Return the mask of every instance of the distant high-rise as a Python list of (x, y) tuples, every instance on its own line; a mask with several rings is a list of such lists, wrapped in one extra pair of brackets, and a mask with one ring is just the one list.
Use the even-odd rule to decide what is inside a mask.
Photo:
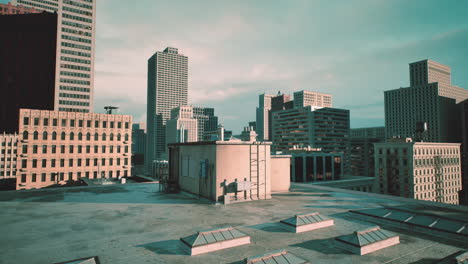
[(166, 122), (170, 117), (172, 108), (188, 105), (188, 57), (178, 53), (179, 49), (168, 47), (163, 51), (157, 51), (148, 61), (148, 76), (147, 99), (147, 154), (145, 157), (145, 162), (147, 171), (151, 171), (151, 165), (154, 160), (158, 160), (165, 159), (166, 142), (165, 135), (165, 130)]
[(200, 107), (192, 107), (193, 115), (193, 119), (194, 117), (197, 121), (198, 125), (198, 140), (196, 141), (203, 141), (205, 137), (205, 133), (209, 132), (213, 132), (217, 131), (218, 123), (218, 117), (214, 115), (214, 108)]
[(171, 110), (171, 117), (166, 123), (166, 144), (177, 143), (194, 142), (198, 141), (198, 120), (194, 118), (194, 108), (189, 106), (181, 106)]
[(275, 95), (265, 94), (260, 94), (259, 97), (259, 106), (256, 110), (256, 131), (258, 135), (258, 141), (271, 141), (271, 109), (272, 99)]
[(417, 122), (428, 122), (428, 130), (424, 137), (424, 141), (437, 142), (460, 142), (460, 112), (455, 102), (468, 98), (468, 90), (450, 85), (450, 67), (428, 60), (422, 61), (410, 64), (410, 87), (385, 91), (385, 117), (386, 137), (415, 137)]
[(375, 166), (374, 157), (374, 143), (385, 142), (385, 127), (369, 127), (367, 128), (356, 128), (350, 130), (350, 163), (349, 161), (350, 171), (351, 175), (358, 176), (363, 176), (374, 177), (375, 173), (374, 164)]
[(321, 93), (303, 90), (303, 91), (294, 92), (294, 107), (296, 108), (308, 106), (323, 107), (332, 107), (332, 95), (328, 94)]
[(89, 113), (93, 111), (94, 71), (95, 38), (96, 0), (85, 0), (81, 1), (71, 0), (55, 0), (51, 1), (37, 0), (13, 0), (12, 4), (27, 7), (58, 14), (58, 18), (56, 40), (57, 46), (56, 50), (54, 110), (58, 111), (79, 112)]
[(47, 110), (54, 110), (56, 94), (55, 84), (56, 78), (56, 60), (57, 28), (58, 14), (45, 12), (41, 13), (12, 15), (0, 15), (0, 34), (1, 38), (0, 45), (0, 132), (13, 133), (18, 132), (20, 108)]

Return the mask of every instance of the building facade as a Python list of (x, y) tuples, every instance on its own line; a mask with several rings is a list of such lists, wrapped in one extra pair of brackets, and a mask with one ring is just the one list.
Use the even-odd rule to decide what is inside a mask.
[(375, 166), (374, 155), (374, 143), (385, 142), (385, 127), (370, 127), (368, 128), (355, 128), (350, 130), (350, 171), (351, 175), (356, 176), (363, 176), (374, 177), (375, 173), (374, 164)]
[(193, 115), (193, 119), (194, 117), (197, 121), (198, 125), (197, 134), (198, 132), (198, 137), (197, 141), (203, 141), (206, 132), (213, 132), (217, 130), (218, 124), (218, 117), (214, 115), (214, 108), (200, 107), (192, 107)]
[(95, 22), (96, 18), (96, 0), (58, 0), (54, 1), (34, 0), (11, 0), (12, 4), (16, 6), (22, 6), (52, 13), (56, 12), (58, 15), (56, 41), (55, 85), (54, 110), (59, 111), (80, 112), (87, 113), (93, 111), (94, 82), (95, 33), (96, 34)]
[(17, 189), (25, 189), (40, 188), (69, 181), (75, 181), (81, 178), (95, 179), (100, 178), (117, 178), (130, 176), (131, 152), (131, 137), (132, 117), (128, 115), (120, 115), (85, 113), (77, 113), (56, 111), (21, 109), (20, 114), (17, 171)]
[(258, 135), (258, 141), (271, 141), (271, 100), (274, 95), (266, 94), (259, 94), (259, 107), (256, 108), (256, 131)]
[(348, 170), (349, 152), (349, 131), (350, 127), (349, 110), (333, 108), (323, 108), (317, 109), (311, 106), (305, 107), (273, 112), (272, 116), (273, 124), (273, 150), (278, 151), (287, 152), (295, 146), (300, 146), (304, 147), (311, 146), (317, 148), (321, 148), (324, 153), (340, 153), (344, 154), (345, 174)]
[(461, 154), (462, 162), (462, 189), (460, 199), (460, 204), (468, 205), (468, 99), (458, 104), (460, 109), (461, 115), (461, 122), (462, 130), (461, 128), (462, 140), (462, 144), (461, 148), (462, 152)]
[(0, 34), (3, 38), (0, 42), (0, 133), (5, 132), (10, 134), (18, 133), (19, 115), (19, 109), (24, 108), (47, 110), (54, 110), (56, 93), (55, 89), (56, 75), (57, 24), (58, 18), (56, 13), (41, 13), (14, 15), (0, 15)]
[(424, 60), (418, 62), (410, 63), (409, 67), (410, 77), (410, 87), (385, 91), (385, 116), (386, 138), (397, 137), (415, 137), (416, 123), (420, 122), (424, 122), (428, 123), (429, 129), (423, 140), (433, 142), (460, 142), (459, 112), (455, 104), (468, 98), (468, 90), (455, 86), (451, 84), (451, 68), (442, 64), (429, 60)]
[(38, 13), (43, 12), (36, 9), (22, 6), (16, 6), (11, 3), (4, 4), (0, 3), (0, 15), (8, 15), (23, 14)]
[(172, 143), (197, 142), (199, 133), (198, 132), (198, 120), (194, 118), (193, 108), (189, 106), (181, 106), (171, 110), (171, 119), (168, 120), (166, 124), (166, 140), (167, 144)]
[(18, 143), (19, 139), (18, 134), (8, 134), (2, 133), (4, 134), (0, 134), (0, 181), (7, 179), (15, 179), (17, 171)]
[(422, 200), (453, 204), (459, 204), (459, 200), (458, 193), (461, 189), (461, 170), (460, 147), (460, 143), (436, 143), (414, 142), (410, 139), (396, 139), (389, 142), (375, 144), (375, 174), (374, 189), (376, 193), (398, 196)]
[(148, 76), (147, 99), (147, 154), (145, 160), (147, 173), (151, 171), (153, 161), (167, 159), (165, 151), (166, 147), (165, 131), (166, 121), (170, 119), (171, 109), (181, 106), (186, 106), (188, 102), (188, 57), (178, 53), (178, 49), (167, 47), (164, 51), (155, 53), (148, 61)]
[(294, 92), (293, 97), (294, 95), (294, 107), (297, 108), (308, 106), (323, 107), (332, 107), (332, 95), (322, 93), (303, 90), (302, 91)]

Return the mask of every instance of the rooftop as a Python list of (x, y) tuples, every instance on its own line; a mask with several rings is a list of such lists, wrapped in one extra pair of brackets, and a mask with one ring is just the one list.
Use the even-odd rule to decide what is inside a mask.
[[(468, 207), (441, 204), (331, 188), (306, 184), (293, 184), (291, 192), (273, 194), (272, 199), (226, 205), (214, 205), (187, 195), (157, 193), (158, 185), (154, 183), (136, 184), (0, 192), (0, 243), (2, 247), (0, 263), (10, 263), (14, 259), (16, 263), (54, 263), (98, 256), (101, 263), (123, 264), (132, 263), (242, 263), (247, 258), (281, 250), (285, 250), (293, 255), (312, 263), (431, 263), (468, 248), (468, 242), (454, 241), (425, 232), (403, 230), (394, 225), (379, 224), (382, 228), (400, 236), (400, 244), (363, 256), (354, 255), (336, 247), (334, 243), (335, 238), (377, 225), (363, 220), (351, 211), (375, 208), (391, 208), (420, 214), (467, 222), (468, 216)], [(180, 247), (180, 238), (194, 234), (200, 230), (221, 228), (231, 226), (251, 237), (251, 244), (194, 256), (187, 255)], [(279, 221), (295, 215), (316, 212), (335, 221), (334, 226), (296, 234), (281, 228)]]

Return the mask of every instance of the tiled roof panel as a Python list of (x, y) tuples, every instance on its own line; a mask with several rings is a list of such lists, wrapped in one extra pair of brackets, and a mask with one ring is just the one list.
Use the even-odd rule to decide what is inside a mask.
[(346, 243), (361, 247), (364, 246), (381, 241), (385, 240), (392, 237), (396, 236), (396, 235), (388, 231), (381, 229), (381, 228), (377, 226), (372, 228), (360, 231), (357, 231), (352, 234), (347, 235), (339, 237), (336, 239), (338, 240), (346, 242)]
[(317, 212), (313, 212), (315, 213), (302, 214), (296, 215), (290, 218), (280, 221), (283, 223), (294, 226), (299, 226), (311, 224), (329, 220), (328, 218), (321, 215)]
[(285, 250), (281, 250), (277, 251), (271, 252), (265, 254), (252, 257), (245, 259), (245, 263), (250, 264), (304, 264), (309, 263), (308, 261), (297, 256)]

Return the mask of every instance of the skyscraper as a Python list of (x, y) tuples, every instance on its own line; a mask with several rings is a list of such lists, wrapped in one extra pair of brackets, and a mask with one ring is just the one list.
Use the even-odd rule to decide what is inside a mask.
[(194, 109), (189, 106), (181, 106), (171, 110), (171, 119), (167, 120), (166, 125), (166, 144), (175, 143), (194, 142), (198, 141), (198, 120), (194, 118)]
[(37, 14), (0, 15), (0, 36), (2, 36), (0, 43), (0, 132), (12, 133), (18, 132), (19, 116), (19, 109), (24, 108), (28, 108), (46, 110), (54, 110), (54, 102), (56, 95), (55, 87), (56, 73), (56, 58), (57, 14), (44, 12)]
[(410, 87), (385, 91), (385, 118), (386, 138), (395, 137), (415, 137), (416, 125), (419, 121), (428, 123), (428, 131), (425, 137), (425, 141), (436, 142), (460, 142), (460, 112), (455, 102), (468, 98), (468, 90), (453, 86), (450, 80), (450, 67), (428, 60), (422, 61), (410, 64)]
[(214, 108), (200, 107), (192, 107), (193, 111), (193, 118), (195, 118), (198, 122), (198, 141), (203, 141), (204, 137), (207, 132), (213, 132), (217, 131), (218, 123), (218, 117), (214, 115)]
[(267, 141), (271, 140), (270, 135), (271, 137), (271, 101), (274, 95), (266, 94), (260, 94), (259, 97), (259, 106), (256, 110), (256, 131), (258, 135), (258, 141)]
[(188, 105), (188, 57), (178, 53), (178, 48), (167, 47), (164, 51), (157, 51), (148, 61), (148, 76), (147, 99), (147, 154), (145, 157), (145, 162), (147, 171), (151, 171), (151, 165), (154, 160), (158, 160), (166, 158), (164, 153), (166, 148), (165, 130), (166, 122), (170, 117), (172, 108)]
[(12, 0), (13, 5), (19, 5), (49, 12), (57, 12), (58, 16), (56, 44), (57, 42), (56, 55), (54, 110), (74, 112), (92, 112), (93, 108), (94, 61), (95, 45), (95, 36), (96, 0), (56, 0), (52, 1), (36, 0)]

